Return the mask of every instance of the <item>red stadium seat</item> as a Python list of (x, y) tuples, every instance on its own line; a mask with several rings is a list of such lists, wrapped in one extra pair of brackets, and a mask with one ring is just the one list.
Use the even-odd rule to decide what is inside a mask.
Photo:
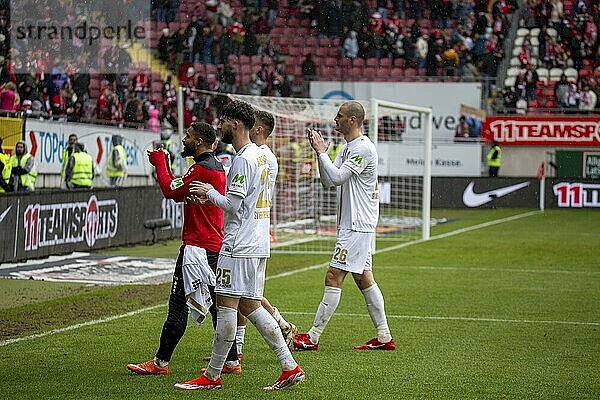
[(407, 68), (405, 71), (405, 75), (408, 76), (416, 76), (417, 74), (417, 70), (414, 68)]
[(393, 67), (390, 72), (390, 76), (395, 77), (393, 78), (404, 76), (405, 74), (404, 70), (402, 68), (398, 67)]
[(356, 67), (364, 67), (365, 65), (365, 60), (361, 58), (357, 58), (353, 59), (353, 66)]
[(366, 67), (365, 69), (364, 67), (363, 73), (367, 78), (371, 78), (375, 76), (377, 72), (377, 68), (373, 67)]
[(380, 66), (384, 68), (390, 68), (392, 63), (391, 59), (387, 57), (380, 59), (379, 62)]
[(326, 57), (324, 61), (324, 64), (328, 66), (334, 66), (338, 64), (339, 62), (339, 60), (335, 58), (331, 57)]
[(327, 57), (328, 53), (327, 48), (323, 47), (318, 47), (314, 50), (314, 54), (318, 57)]
[(376, 58), (368, 58), (366, 61), (366, 66), (371, 67), (377, 67), (379, 64), (379, 60)]

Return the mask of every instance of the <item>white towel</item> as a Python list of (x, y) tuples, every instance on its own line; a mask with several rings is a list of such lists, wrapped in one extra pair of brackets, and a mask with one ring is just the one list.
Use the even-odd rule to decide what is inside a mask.
[(215, 286), (216, 278), (214, 273), (209, 266), (205, 249), (194, 246), (186, 245), (184, 251), (182, 269), (184, 284), (184, 290), (187, 304), (190, 308), (193, 321), (198, 325), (201, 325), (205, 319), (209, 309), (213, 303), (210, 294), (208, 286)]

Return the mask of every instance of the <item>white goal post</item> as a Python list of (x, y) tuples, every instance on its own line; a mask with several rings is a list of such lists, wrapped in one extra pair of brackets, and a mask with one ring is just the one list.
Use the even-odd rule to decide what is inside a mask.
[[(346, 100), (340, 99), (332, 100), (235, 95), (229, 97), (249, 102), (255, 108), (269, 112), (274, 115), (276, 123), (269, 145), (278, 158), (279, 169), (271, 215), (272, 229), (272, 251), (283, 253), (316, 253), (331, 254), (336, 236), (336, 202), (335, 189), (324, 189), (319, 181), (316, 157), (309, 144), (305, 134), (307, 127), (321, 131), (326, 140), (341, 147), (344, 138), (334, 136), (334, 118), (339, 108)], [(380, 216), (376, 237), (376, 246), (380, 248), (410, 241), (430, 239), (430, 224), (438, 223), (430, 217), (431, 191), (432, 108), (420, 107), (375, 99), (357, 100), (364, 106), (366, 113), (364, 132), (376, 145), (379, 156)], [(413, 152), (412, 158), (418, 166), (416, 173), (407, 173), (395, 163), (394, 155), (398, 150)], [(406, 123), (412, 118), (419, 118), (422, 123), (422, 136), (406, 135)]]

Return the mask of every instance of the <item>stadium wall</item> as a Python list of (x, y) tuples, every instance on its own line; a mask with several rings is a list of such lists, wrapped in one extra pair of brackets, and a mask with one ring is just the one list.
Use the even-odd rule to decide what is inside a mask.
[(146, 221), (166, 218), (171, 225), (156, 229), (156, 239), (176, 238), (180, 236), (183, 216), (181, 205), (165, 199), (158, 187), (137, 187), (133, 188), (81, 190), (72, 191), (54, 190), (26, 193), (8, 193), (0, 197), (0, 263), (24, 260), (79, 251), (96, 250), (113, 246), (147, 242), (153, 240), (153, 232), (143, 226)]

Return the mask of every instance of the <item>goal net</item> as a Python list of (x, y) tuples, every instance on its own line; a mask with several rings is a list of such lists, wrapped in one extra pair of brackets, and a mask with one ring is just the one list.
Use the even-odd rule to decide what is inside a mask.
[[(330, 143), (330, 154), (332, 160), (345, 141), (334, 133), (334, 118), (343, 100), (327, 100), (236, 95), (229, 96), (248, 102), (256, 108), (275, 115), (276, 125), (269, 144), (279, 161), (279, 171), (271, 213), (272, 233), (272, 253), (331, 253), (336, 239), (336, 189), (326, 189), (320, 184), (316, 157), (306, 137), (306, 128), (319, 130)], [(376, 247), (380, 248), (428, 238), (429, 232), (430, 207), (431, 109), (416, 107), (372, 99), (367, 101), (361, 101), (367, 114), (364, 125), (364, 131), (376, 145), (379, 157), (379, 180), (380, 214), (376, 237)], [(411, 165), (399, 165), (395, 154), (408, 153)], [(421, 128), (411, 131), (410, 126), (419, 126), (414, 121), (420, 121)]]

